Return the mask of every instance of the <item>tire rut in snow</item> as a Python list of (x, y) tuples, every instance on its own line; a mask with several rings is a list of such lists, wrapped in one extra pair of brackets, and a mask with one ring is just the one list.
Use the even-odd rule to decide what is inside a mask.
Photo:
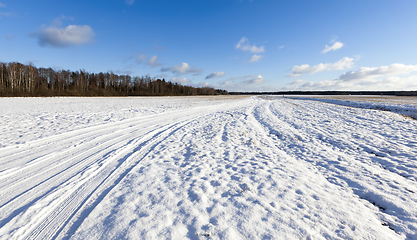
[[(320, 109), (320, 103), (293, 104), (289, 101), (275, 100), (262, 110), (258, 110), (254, 115), (258, 121), (271, 135), (280, 148), (296, 158), (304, 160), (317, 167), (330, 183), (338, 185), (343, 189), (352, 193), (370, 204), (365, 204), (370, 208), (374, 206), (374, 211), (380, 220), (382, 225), (397, 232), (407, 232), (408, 237), (413, 235), (410, 230), (403, 227), (415, 221), (414, 217), (409, 216), (404, 207), (416, 201), (407, 188), (414, 185), (409, 179), (399, 180), (397, 172), (383, 168), (379, 162), (371, 156), (361, 154), (344, 135), (343, 130), (347, 133), (354, 133), (351, 128), (362, 129), (371, 136), (380, 137), (381, 132), (366, 129), (369, 125), (374, 126), (377, 121), (369, 119), (365, 119), (356, 123), (352, 122), (347, 125), (345, 119), (355, 115), (351, 113), (346, 116), (345, 107), (340, 107), (341, 111), (337, 112), (337, 106), (328, 107)], [(334, 128), (319, 125), (328, 125), (327, 119), (338, 122)], [(383, 190), (378, 186), (382, 183), (392, 185), (392, 188), (387, 188)], [(407, 200), (397, 197), (407, 192), (411, 198)], [(367, 142), (359, 141), (354, 143), (361, 145)], [(371, 119), (379, 117), (371, 115)], [(288, 103), (294, 106), (288, 108)], [(265, 113), (261, 118), (260, 112)], [(299, 139), (295, 136), (304, 136)], [(366, 143), (376, 144), (370, 141)], [(289, 137), (285, 136), (290, 133)]]
[[(75, 232), (77, 228), (88, 215), (100, 202), (107, 194), (114, 187), (127, 175), (132, 168), (156, 146), (168, 136), (188, 123), (187, 121), (165, 127), (149, 134), (142, 139), (126, 147), (119, 156), (114, 156), (118, 163), (113, 169), (105, 168), (93, 178), (84, 184), (69, 198), (57, 208), (57, 210), (46, 219), (34, 230), (29, 234), (28, 239), (68, 238)], [(67, 224), (71, 226), (63, 236), (58, 237)], [(87, 201), (91, 203), (84, 207)], [(71, 223), (72, 217), (77, 216)]]
[[(3, 218), (0, 222), (0, 228), (17, 215), (26, 210), (35, 202), (56, 191), (75, 177), (86, 171), (92, 172), (92, 166), (98, 167), (106, 163), (107, 160), (111, 159), (111, 155), (103, 159), (102, 154), (107, 151), (109, 147), (116, 149), (123, 146), (121, 139), (122, 134), (118, 136), (106, 134), (107, 139), (97, 146), (89, 147), (89, 145), (81, 145), (72, 149), (67, 152), (63, 150), (61, 159), (59, 155), (48, 156), (46, 161), (41, 164), (31, 165), (28, 169), (24, 166), (22, 171), (16, 170), (14, 175), (8, 177), (5, 182), (9, 184), (2, 187), (2, 197), (1, 201), (0, 212)], [(4, 207), (15, 210), (11, 212), (1, 210)], [(3, 214), (9, 214), (6, 216)]]
[(224, 104), (204, 107), (204, 113), (198, 108), (126, 120), (121, 122), (102, 125), (79, 130), (31, 142), (15, 148), (2, 149), (0, 153), (0, 167), (7, 176), (0, 180), (4, 187), (0, 191), (1, 198), (0, 215), (0, 237), (35, 239), (63, 238), (71, 236), (87, 216), (100, 202), (124, 177), (136, 164), (164, 139), (174, 132), (195, 119), (210, 113), (232, 108), (233, 106)]

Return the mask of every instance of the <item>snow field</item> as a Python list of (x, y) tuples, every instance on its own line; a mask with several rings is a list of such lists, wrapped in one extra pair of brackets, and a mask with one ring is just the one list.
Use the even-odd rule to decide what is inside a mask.
[[(16, 144), (14, 134), (5, 135), (9, 145), (0, 149), (0, 239), (264, 239), (417, 239), (417, 162), (416, 122), (394, 113), (346, 107), (305, 100), (279, 99), (270, 100), (256, 97), (250, 98), (213, 100), (190, 98), (185, 101), (175, 97), (172, 105), (164, 100), (153, 99), (154, 106), (165, 105), (159, 113), (134, 115), (121, 120), (114, 118), (109, 124), (99, 117), (77, 128), (69, 119), (63, 123), (79, 130), (60, 130), (58, 135), (46, 128), (35, 136), (23, 131), (24, 144)], [(124, 99), (123, 104), (135, 106), (130, 100)], [(104, 107), (94, 116), (104, 116)], [(102, 104), (111, 100), (99, 99)], [(75, 111), (81, 112), (89, 108), (84, 108)]]
[(169, 111), (175, 111), (193, 107), (214, 105), (223, 103), (228, 100), (232, 100), (240, 97), (226, 96), (219, 98), (212, 96), (197, 97), (65, 97), (43, 98), (0, 98), (0, 130), (2, 134), (0, 136), (0, 147), (12, 146), (66, 132), (111, 122), (116, 122), (137, 117), (153, 115)]
[[(288, 107), (280, 101), (274, 102), (275, 107), (268, 107), (275, 114), (263, 114), (271, 117), (264, 121), (266, 126), (275, 132), (281, 127), (277, 132), (287, 132), (288, 135), (277, 134), (277, 139), (281, 139), (279, 146), (289, 153), (316, 166), (328, 181), (350, 191), (362, 199), (378, 207), (380, 211), (376, 213), (384, 225), (398, 233), (404, 233), (408, 239), (416, 239), (417, 204), (416, 189), (416, 177), (417, 169), (416, 156), (417, 142), (415, 137), (416, 131), (416, 125), (414, 121), (393, 113), (371, 110), (346, 108), (327, 104), (318, 104), (308, 101), (298, 101), (288, 100), (294, 106)], [(299, 141), (288, 141), (288, 138), (299, 139)], [(326, 111), (317, 107), (324, 106)]]
[(303, 97), (289, 97), (295, 99), (299, 99), (317, 101), (335, 104), (345, 106), (358, 108), (373, 109), (394, 112), (417, 120), (417, 98), (413, 96), (406, 97), (394, 96), (383, 96), (379, 97), (371, 96), (347, 96), (335, 95), (337, 96)]
[[(0, 209), (0, 214), (7, 217), (0, 221), (0, 227), (9, 224), (13, 230), (13, 237), (20, 238), (30, 232), (29, 237), (37, 239), (54, 238), (73, 216), (80, 206), (100, 187), (100, 191), (109, 190), (117, 179), (122, 177), (135, 161), (128, 161), (130, 156), (140, 148), (147, 149), (148, 143), (155, 141), (158, 136), (189, 118), (201, 115), (201, 110), (195, 108), (188, 112), (184, 109), (169, 114), (163, 113), (157, 116), (141, 117), (127, 120), (65, 133), (36, 141), (26, 145), (6, 148), (0, 154), (1, 160), (0, 171), (4, 171), (5, 177), (0, 180), (1, 194), (0, 206), (8, 206)], [(216, 111), (220, 108), (217, 104), (203, 108), (207, 111)], [(37, 207), (30, 205), (36, 201)], [(2, 231), (6, 227), (0, 229), (0, 237)], [(26, 224), (33, 221), (35, 224)], [(46, 216), (44, 220), (41, 216)]]

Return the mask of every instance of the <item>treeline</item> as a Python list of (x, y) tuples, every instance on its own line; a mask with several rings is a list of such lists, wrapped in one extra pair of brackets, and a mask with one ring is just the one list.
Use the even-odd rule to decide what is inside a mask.
[(112, 72), (102, 73), (90, 73), (84, 70), (73, 71), (67, 70), (55, 70), (51, 68), (37, 68), (31, 64), (25, 65), (17, 62), (7, 63), (0, 62), (0, 96), (162, 96), (171, 95), (175, 96), (194, 95), (206, 95), (227, 94), (226, 90), (217, 90), (207, 87), (197, 88), (159, 79), (151, 78), (148, 76), (136, 77), (132, 77), (128, 75), (119, 75)]
[(234, 95), (376, 95), (403, 96), (417, 96), (417, 91), (284, 91), (280, 92), (230, 92), (227, 94)]

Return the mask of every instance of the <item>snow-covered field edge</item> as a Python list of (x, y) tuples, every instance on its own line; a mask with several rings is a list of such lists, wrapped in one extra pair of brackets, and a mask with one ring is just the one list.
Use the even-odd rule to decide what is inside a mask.
[[(381, 98), (380, 101), (367, 101), (365, 96), (363, 101), (357, 100), (348, 100), (349, 96), (346, 97), (346, 99), (332, 99), (332, 97), (326, 96), (325, 98), (321, 97), (303, 97), (299, 96), (295, 97), (289, 96), (285, 96), (286, 98), (304, 100), (318, 101), (328, 103), (357, 108), (361, 108), (378, 110), (394, 112), (417, 120), (417, 106), (414, 104), (402, 104), (390, 102), (391, 99), (387, 99)], [(414, 97), (408, 97), (411, 99)], [(341, 96), (336, 96), (339, 98)]]

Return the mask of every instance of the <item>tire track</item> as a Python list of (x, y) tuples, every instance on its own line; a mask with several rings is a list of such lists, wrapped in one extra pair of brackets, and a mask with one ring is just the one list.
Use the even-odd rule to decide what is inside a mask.
[(199, 117), (212, 113), (232, 108), (235, 106), (223, 104), (214, 106), (204, 107), (204, 112), (197, 108), (126, 120), (119, 123), (114, 123), (97, 126), (71, 132), (28, 143), (18, 148), (9, 148), (0, 150), (0, 162), (2, 174), (0, 178), (0, 238), (39, 239), (64, 238), (72, 235), (87, 216), (101, 201), (129, 172), (136, 165), (167, 137), (190, 122)]
[(112, 133), (116, 134), (124, 131), (128, 128), (137, 128), (143, 126), (149, 125), (149, 122), (157, 121), (163, 116), (170, 113), (162, 113), (162, 114), (125, 120), (120, 122), (111, 123), (103, 125), (95, 126), (73, 131), (27, 143), (23, 145), (5, 148), (0, 150), (0, 172), (13, 167), (30, 163), (35, 163), (41, 158), (55, 152), (59, 152), (65, 149), (69, 148), (88, 142), (99, 140), (100, 137), (106, 136)]
[[(416, 202), (416, 198), (411, 195), (409, 200), (397, 197), (407, 193), (409, 187), (415, 184), (395, 173), (385, 169), (371, 156), (363, 155), (354, 145), (369, 143), (371, 141), (357, 142), (353, 145), (342, 136), (345, 125), (338, 125), (337, 129), (331, 129), (327, 131), (322, 127), (317, 128), (311, 127), (313, 121), (328, 119), (323, 116), (330, 112), (325, 108), (325, 113), (316, 108), (308, 108), (304, 106), (286, 107), (287, 101), (274, 100), (275, 104), (267, 103), (263, 109), (259, 108), (254, 110), (254, 118), (270, 133), (273, 140), (277, 128), (284, 134), (289, 132), (291, 136), (304, 136), (300, 139), (288, 137), (283, 137), (277, 134), (276, 144), (290, 155), (307, 162), (318, 168), (329, 183), (337, 185), (369, 203), (363, 204), (374, 210), (375, 214), (382, 224), (397, 232), (404, 232), (403, 226), (415, 221), (414, 217), (410, 217), (403, 207)], [(373, 124), (368, 118), (353, 125), (357, 128), (366, 128)], [(342, 117), (341, 123), (346, 122), (343, 112), (331, 111), (331, 120)], [(383, 137), (380, 132), (365, 131), (365, 134), (372, 134), (376, 137)], [(377, 187), (383, 183), (391, 186), (391, 188), (383, 188)], [(312, 119), (307, 119), (305, 115), (309, 115)], [(293, 120), (287, 116), (296, 116)]]
[[(380, 126), (375, 124), (380, 122), (373, 119), (363, 118), (361, 121), (366, 123), (366, 127), (364, 124), (358, 124), (352, 121), (353, 116), (344, 114), (342, 115), (334, 109), (347, 107), (330, 104), (326, 104), (326, 118), (324, 117), (324, 113), (310, 105), (324, 105), (321, 103), (311, 102), (302, 106), (297, 105), (298, 108), (305, 109), (305, 112), (311, 113), (312, 111), (316, 113), (319, 119), (332, 119), (331, 122), (336, 119), (340, 119), (335, 127), (335, 130), (342, 128), (349, 132), (356, 134), (348, 140), (340, 137), (341, 134), (335, 134), (332, 132), (321, 131), (316, 128), (309, 128), (311, 134), (316, 136), (316, 139), (337, 149), (338, 151), (348, 153), (347, 150), (355, 154), (359, 152), (372, 157), (366, 157), (366, 161), (374, 167), (382, 168), (395, 174), (403, 178), (416, 181), (414, 173), (404, 174), (404, 169), (400, 166), (409, 165), (410, 161), (414, 161), (417, 159), (403, 158), (397, 158), (389, 148), (398, 149), (404, 148), (403, 144), (399, 142), (399, 138), (403, 142), (411, 141), (403, 136), (389, 136), (385, 134), (381, 134)], [(285, 114), (280, 113), (276, 108), (271, 108), (274, 115), (279, 119), (283, 119), (288, 124), (293, 121), (287, 118)], [(370, 145), (359, 141), (362, 139), (373, 139), (378, 141), (374, 144)], [(299, 128), (306, 128), (305, 124)], [(370, 124), (373, 129), (368, 128)], [(339, 130), (338, 133), (344, 133)], [(396, 153), (397, 156), (402, 153)], [(329, 112), (332, 114), (329, 117)], [(413, 149), (408, 150), (413, 152)], [(392, 161), (393, 157), (396, 160)]]
[[(118, 135), (112, 133), (105, 136), (106, 141), (102, 142), (97, 147), (89, 148), (89, 145), (81, 145), (72, 149), (61, 159), (55, 155), (49, 156), (47, 161), (34, 167), (32, 165), (24, 167), (20, 170), (16, 170), (14, 176), (10, 176), (2, 183), (0, 212), (0, 216), (4, 217), (0, 222), (0, 228), (14, 217), (31, 206), (32, 199), (39, 199), (56, 190), (58, 186), (69, 182), (86, 171), (105, 165), (107, 161), (112, 161), (111, 156), (119, 150), (124, 148), (124, 142), (130, 139), (131, 134), (137, 133), (140, 129), (137, 129), (129, 132), (123, 131), (119, 131)], [(16, 209), (6, 217), (3, 216), (8, 213), (7, 209)], [(103, 137), (94, 140), (102, 141)], [(6, 205), (8, 208), (3, 210)], [(143, 123), (138, 126), (141, 127)]]
[[(28, 235), (26, 239), (48, 239), (55, 238), (60, 234), (63, 229), (83, 206), (93, 195), (100, 187), (103, 194), (96, 199), (90, 199), (93, 203), (87, 212), (83, 211), (77, 219), (77, 223), (81, 224), (83, 219), (80, 216), (88, 216), (88, 212), (95, 208), (110, 190), (119, 183), (121, 179), (128, 174), (131, 169), (143, 159), (150, 151), (171, 134), (188, 123), (190, 121), (183, 121), (157, 130), (124, 148), (120, 155), (116, 155), (113, 159), (118, 159), (117, 165), (113, 167), (106, 167), (87, 180), (69, 197), (63, 202), (40, 224)], [(75, 232), (78, 227), (75, 226), (69, 229), (70, 233)], [(72, 234), (65, 234), (70, 236)]]

